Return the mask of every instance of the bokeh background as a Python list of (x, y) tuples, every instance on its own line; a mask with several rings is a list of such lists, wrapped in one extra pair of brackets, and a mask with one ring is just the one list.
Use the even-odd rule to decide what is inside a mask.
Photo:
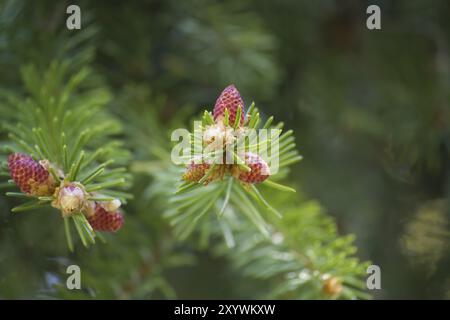
[[(287, 128), (295, 130), (296, 141), (304, 160), (293, 168), (289, 178), (307, 197), (316, 199), (336, 221), (340, 234), (356, 234), (357, 256), (382, 267), (382, 289), (372, 293), (377, 299), (450, 299), (449, 202), (450, 178), (450, 3), (444, 0), (352, 1), (273, 1), (265, 0), (209, 1), (203, 0), (181, 1), (78, 1), (82, 11), (82, 31), (68, 31), (65, 27), (67, 1), (12, 1), (0, 0), (0, 79), (2, 88), (14, 89), (20, 85), (19, 69), (22, 64), (32, 62), (43, 65), (56, 58), (71, 57), (80, 63), (89, 60), (98, 77), (114, 94), (109, 107), (126, 118), (136, 103), (147, 104), (154, 113), (144, 126), (154, 136), (159, 124), (175, 128), (179, 119), (185, 119), (211, 107), (221, 89), (233, 82), (248, 102), (255, 101), (259, 108), (285, 122)], [(66, 297), (53, 287), (64, 280), (57, 274), (67, 257), (62, 231), (55, 218), (41, 228), (36, 224), (45, 218), (43, 214), (33, 217), (33, 213), (13, 218), (10, 213), (11, 201), (2, 196), (0, 204), (0, 298)], [(134, 228), (124, 232), (107, 250), (136, 248), (138, 255), (129, 257), (127, 265), (95, 250), (75, 254), (77, 258), (96, 265), (86, 277), (96, 278), (104, 271), (112, 281), (129, 275), (130, 281), (118, 281), (124, 288), (99, 297), (133, 298), (135, 272), (145, 278), (160, 270), (130, 270), (133, 261), (160, 259), (156, 249), (150, 254), (144, 249), (161, 243), (166, 227), (154, 214), (149, 216), (154, 229), (139, 232), (139, 221)], [(181, 298), (221, 298), (240, 297), (234, 285), (240, 278), (224, 268), (225, 261), (206, 252), (196, 253), (191, 266), (176, 269), (177, 263), (189, 263), (192, 259), (184, 250), (172, 260), (160, 262), (175, 265), (174, 270), (165, 272)], [(366, 25), (366, 7), (375, 3), (381, 7), (381, 30), (367, 30)], [(134, 137), (128, 141), (137, 159), (145, 156), (147, 149), (132, 144), (139, 138)], [(173, 297), (172, 287), (161, 282), (157, 284), (166, 296)], [(147, 181), (137, 178), (135, 188), (140, 191)], [(129, 125), (125, 132), (133, 133), (133, 126)], [(112, 291), (105, 285), (103, 292)]]

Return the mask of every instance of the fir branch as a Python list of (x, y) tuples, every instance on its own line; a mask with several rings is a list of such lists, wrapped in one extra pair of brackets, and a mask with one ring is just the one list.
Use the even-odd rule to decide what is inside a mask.
[[(58, 194), (73, 182), (77, 188), (85, 189), (87, 193), (119, 186), (126, 186), (129, 175), (121, 168), (115, 171), (113, 167), (104, 175), (106, 166), (113, 165), (115, 158), (126, 159), (127, 153), (123, 151), (121, 143), (110, 139), (112, 134), (116, 134), (120, 128), (117, 120), (102, 109), (110, 96), (105, 89), (93, 90), (79, 89), (83, 81), (90, 77), (89, 68), (84, 68), (72, 74), (68, 72), (70, 65), (67, 61), (58, 62), (53, 61), (41, 77), (37, 67), (30, 64), (22, 68), (23, 83), (29, 94), (21, 97), (10, 94), (11, 98), (0, 104), (0, 113), (10, 113), (10, 119), (2, 121), (2, 127), (9, 132), (9, 137), (13, 143), (10, 148), (17, 152), (31, 155), (36, 162), (34, 170), (46, 170), (51, 177), (48, 186), (30, 186), (25, 190), (36, 190), (36, 194), (31, 193), (24, 196), (37, 199), (11, 209), (14, 213), (52, 205), (61, 211), (65, 216)], [(71, 219), (75, 224), (78, 234), (84, 245), (93, 244), (95, 235), (84, 213)], [(120, 192), (120, 198), (124, 204), (129, 195)], [(18, 103), (19, 112), (12, 111), (18, 106), (9, 104), (8, 101)], [(87, 199), (92, 202), (99, 198), (91, 195)], [(107, 154), (109, 159), (105, 162), (99, 159)], [(73, 239), (68, 233), (71, 229), (65, 228), (67, 238)], [(68, 240), (69, 249), (73, 250), (73, 242)], [(112, 189), (106, 197), (112, 197)], [(8, 195), (20, 196), (17, 192)], [(64, 219), (66, 225), (68, 220)]]

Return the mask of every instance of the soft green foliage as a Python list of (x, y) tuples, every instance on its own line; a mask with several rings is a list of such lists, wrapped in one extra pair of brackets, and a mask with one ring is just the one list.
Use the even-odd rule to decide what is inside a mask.
[(334, 221), (325, 216), (322, 208), (314, 201), (304, 201), (295, 206), (293, 196), (285, 196), (284, 201), (288, 204), (283, 207), (283, 219), (272, 219), (269, 238), (259, 235), (255, 235), (254, 230), (246, 223), (241, 222), (234, 225), (233, 251), (223, 246), (218, 249), (218, 254), (229, 255), (235, 267), (248, 276), (273, 282), (275, 287), (260, 293), (262, 298), (317, 299), (331, 298), (323, 291), (324, 280), (330, 277), (337, 277), (344, 285), (341, 297), (349, 299), (361, 298), (365, 299), (371, 297), (365, 292), (367, 283), (361, 278), (365, 275), (367, 265), (352, 257), (357, 249), (352, 244), (353, 236), (337, 237)]

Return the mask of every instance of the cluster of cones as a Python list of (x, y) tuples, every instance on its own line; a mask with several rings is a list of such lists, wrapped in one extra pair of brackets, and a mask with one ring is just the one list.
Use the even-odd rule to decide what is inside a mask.
[[(218, 141), (220, 141), (218, 148), (222, 150), (226, 150), (226, 145), (231, 144), (245, 131), (245, 107), (244, 102), (239, 92), (234, 85), (228, 85), (222, 92), (216, 101), (213, 114), (215, 124), (208, 126), (205, 130), (203, 137), (203, 145), (209, 149)], [(260, 156), (254, 153), (247, 151), (244, 155), (245, 170), (237, 164), (214, 164), (212, 161), (204, 159), (195, 159), (198, 161), (192, 161), (187, 167), (183, 177), (184, 180), (190, 182), (202, 182), (206, 184), (223, 177), (225, 173), (229, 173), (234, 177), (243, 183), (254, 184), (260, 183), (267, 179), (270, 175), (269, 166)], [(203, 177), (208, 173), (207, 180)], [(212, 167), (213, 172), (208, 174)]]
[[(9, 156), (8, 164), (12, 179), (19, 187), (23, 193), (37, 197), (53, 197), (52, 206), (59, 209), (64, 218), (80, 212), (85, 215), (94, 230), (115, 232), (120, 229), (125, 221), (119, 209), (121, 204), (119, 200), (97, 202), (89, 199), (98, 195), (89, 194), (81, 183), (67, 181), (63, 179), (56, 179), (49, 171), (50, 164), (47, 160), (35, 161), (31, 156), (21, 153), (14, 153)], [(207, 128), (203, 137), (204, 146), (211, 146), (218, 141), (223, 141), (224, 144), (233, 143), (237, 137), (245, 130), (245, 108), (243, 99), (233, 84), (225, 88), (217, 100), (213, 111), (214, 123)], [(225, 173), (229, 173), (243, 183), (256, 184), (264, 181), (270, 176), (269, 165), (258, 155), (251, 152), (246, 152), (243, 161), (245, 165), (245, 171), (239, 164), (215, 164), (205, 160), (193, 161), (188, 165), (183, 177), (186, 182), (202, 182), (206, 184), (216, 179), (223, 177)], [(219, 149), (226, 146), (219, 145)], [(204, 178), (208, 172), (208, 178)], [(212, 167), (213, 172), (209, 172)]]
[(44, 160), (37, 162), (31, 156), (20, 153), (13, 153), (8, 158), (8, 166), (13, 180), (23, 193), (37, 197), (44, 197), (49, 196), (53, 197), (52, 206), (60, 210), (63, 217), (67, 217), (80, 212), (85, 215), (88, 221), (94, 230), (114, 232), (119, 230), (122, 226), (124, 222), (123, 216), (119, 209), (121, 204), (119, 200), (105, 201), (100, 202), (89, 200), (90, 197), (98, 195), (89, 194), (81, 183), (56, 180), (49, 171), (50, 162)]

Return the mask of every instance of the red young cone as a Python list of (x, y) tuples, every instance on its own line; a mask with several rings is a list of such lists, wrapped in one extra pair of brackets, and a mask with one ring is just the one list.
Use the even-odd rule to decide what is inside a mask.
[(252, 170), (249, 172), (247, 172), (240, 170), (239, 171), (238, 179), (243, 182), (254, 184), (260, 183), (267, 179), (270, 174), (269, 167), (265, 161), (261, 157), (256, 154), (249, 152), (245, 153), (245, 164)]
[(209, 170), (210, 166), (208, 163), (200, 163), (196, 164), (193, 162), (187, 166), (187, 170), (186, 171), (183, 175), (183, 180), (190, 182), (198, 182), (206, 173)]
[(108, 212), (101, 206), (97, 204), (95, 210), (94, 214), (88, 218), (89, 225), (90, 224), (94, 230), (101, 231), (115, 232), (119, 230), (122, 226), (124, 222), (124, 218), (122, 214), (117, 210), (113, 212)]
[(242, 106), (241, 107), (240, 127), (244, 124), (244, 117), (245, 119), (244, 110), (244, 102), (239, 92), (234, 85), (230, 85), (224, 89), (216, 101), (215, 106), (213, 112), (214, 120), (218, 121), (217, 120), (225, 116), (225, 109), (228, 109), (229, 113), (229, 122), (232, 127), (235, 123), (238, 106)]
[(18, 185), (22, 192), (35, 196), (47, 196), (52, 195), (55, 189), (55, 183), (53, 178), (45, 167), (28, 155), (19, 153), (13, 153), (8, 158), (8, 165), (13, 181)]

